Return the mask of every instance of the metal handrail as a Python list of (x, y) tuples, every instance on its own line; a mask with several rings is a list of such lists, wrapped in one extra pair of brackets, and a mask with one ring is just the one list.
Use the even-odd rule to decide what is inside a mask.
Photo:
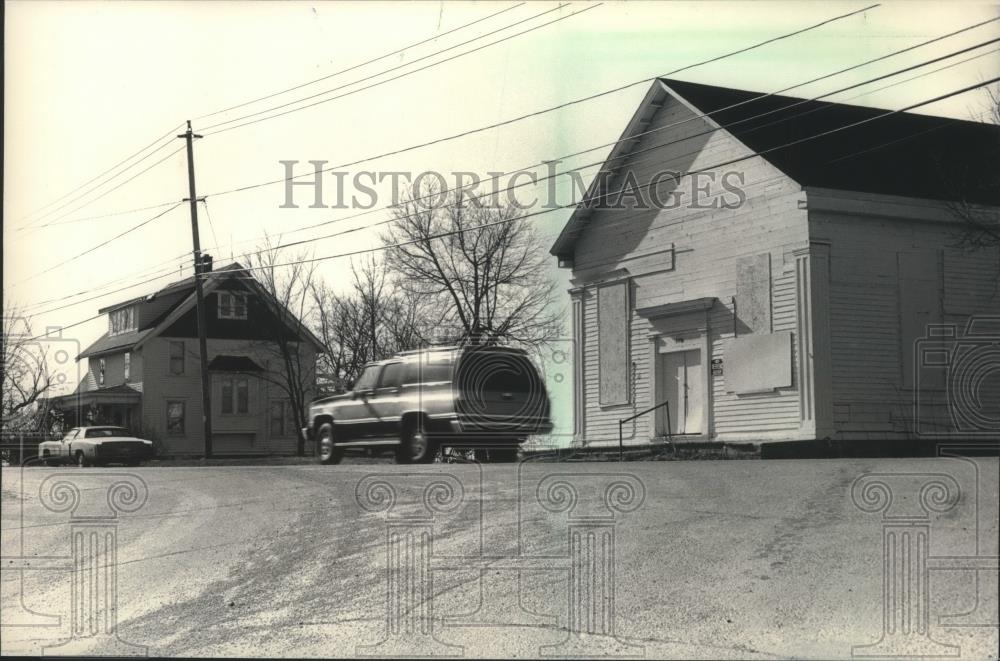
[[(670, 400), (664, 400), (664, 401), (649, 408), (624, 419), (619, 419), (619, 462), (623, 461), (623, 427), (625, 423), (630, 422), (642, 416), (668, 405)], [(671, 426), (669, 408), (667, 408), (667, 423), (666, 427), (668, 442), (672, 442), (672, 435), (670, 430)]]

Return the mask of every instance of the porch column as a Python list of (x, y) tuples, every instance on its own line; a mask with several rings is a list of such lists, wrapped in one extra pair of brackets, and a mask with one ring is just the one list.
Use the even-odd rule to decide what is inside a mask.
[(573, 375), (573, 445), (585, 445), (585, 387), (584, 318), (584, 290), (580, 288), (570, 289), (572, 305)]

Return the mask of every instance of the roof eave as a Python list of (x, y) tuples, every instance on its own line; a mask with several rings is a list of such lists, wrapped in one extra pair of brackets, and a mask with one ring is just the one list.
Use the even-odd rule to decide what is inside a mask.
[[(619, 160), (623, 162), (626, 155), (640, 138), (629, 138), (644, 131), (669, 94), (676, 96), (660, 79), (656, 79), (652, 84), (619, 138), (605, 160), (601, 171), (617, 170), (621, 163), (610, 168), (606, 167), (608, 163)], [(573, 212), (550, 249), (549, 253), (560, 259), (571, 259), (579, 232), (592, 211), (589, 202), (599, 193), (598, 188), (599, 178), (595, 176), (590, 185), (584, 198)]]

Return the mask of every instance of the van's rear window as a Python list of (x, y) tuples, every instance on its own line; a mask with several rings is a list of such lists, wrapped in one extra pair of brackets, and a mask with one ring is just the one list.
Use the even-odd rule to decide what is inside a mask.
[(440, 355), (428, 354), (415, 361), (408, 364), (405, 380), (408, 383), (428, 383), (450, 381), (452, 377), (453, 362), (451, 356), (446, 354)]

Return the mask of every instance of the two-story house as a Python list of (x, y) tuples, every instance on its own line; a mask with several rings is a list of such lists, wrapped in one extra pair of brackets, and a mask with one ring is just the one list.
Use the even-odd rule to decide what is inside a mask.
[(646, 444), (662, 438), (747, 442), (837, 439), (868, 441), (1000, 433), (1000, 359), (995, 352), (1000, 332), (1000, 277), (997, 244), (972, 250), (966, 241), (977, 217), (995, 222), (1000, 209), (1000, 127), (983, 123), (780, 96), (663, 79), (654, 82), (591, 187), (550, 250), (571, 273), (571, 308), (574, 343), (574, 419), (577, 441), (584, 444), (618, 443), (620, 421), (667, 401), (666, 405), (622, 425), (625, 444)]
[[(87, 369), (74, 393), (51, 399), (51, 405), (65, 415), (65, 425), (92, 424), (118, 424), (159, 440), (166, 455), (197, 455), (204, 452), (200, 362), (194, 278), (189, 278), (170, 284), (152, 294), (111, 305), (98, 311), (107, 315), (108, 330), (77, 357), (87, 360)], [(211, 384), (213, 451), (220, 454), (295, 453), (299, 434), (290, 386), (300, 387), (307, 404), (315, 392), (315, 364), (323, 344), (237, 262), (214, 272), (208, 262), (203, 288), (205, 298), (208, 362)]]

